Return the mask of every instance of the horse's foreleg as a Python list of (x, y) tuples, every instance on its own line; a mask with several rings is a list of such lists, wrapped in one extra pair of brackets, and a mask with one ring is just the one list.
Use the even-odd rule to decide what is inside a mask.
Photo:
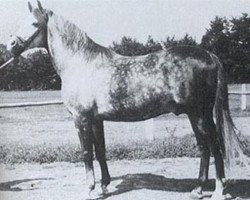
[(210, 151), (209, 144), (206, 138), (207, 137), (206, 132), (205, 134), (201, 125), (200, 127), (201, 119), (201, 118), (193, 116), (189, 116), (190, 121), (194, 132), (196, 137), (197, 143), (201, 154), (200, 155), (200, 165), (199, 176), (198, 178), (200, 182), (199, 186), (198, 186), (192, 191), (191, 196), (194, 198), (202, 198), (203, 196), (202, 191), (203, 187), (206, 183), (208, 179), (209, 166), (210, 158)]
[(96, 157), (99, 162), (101, 168), (102, 178), (101, 182), (102, 188), (102, 190), (104, 194), (108, 192), (107, 189), (107, 185), (110, 184), (110, 177), (107, 164), (106, 161), (106, 153), (105, 144), (104, 131), (104, 127), (102, 119), (97, 121), (94, 121), (92, 125), (92, 128), (94, 136), (94, 140)]
[(83, 160), (85, 165), (86, 175), (86, 182), (89, 190), (89, 194), (95, 187), (95, 178), (93, 166), (93, 136), (91, 124), (91, 120), (84, 118), (79, 118), (75, 120), (76, 129), (77, 128), (78, 129), (78, 133), (82, 150)]

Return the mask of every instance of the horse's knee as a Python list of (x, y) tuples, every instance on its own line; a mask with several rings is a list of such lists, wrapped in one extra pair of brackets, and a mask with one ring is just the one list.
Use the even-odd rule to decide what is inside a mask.
[(82, 118), (78, 118), (74, 120), (75, 124), (75, 125), (78, 130), (78, 135), (80, 140), (82, 151), (82, 158), (84, 162), (92, 161), (93, 159), (93, 138), (92, 133), (91, 126), (89, 121)]
[(75, 126), (78, 130), (79, 128), (79, 131), (86, 131), (86, 130), (89, 126), (89, 122), (90, 124), (89, 120), (88, 120), (85, 118), (79, 118), (81, 117), (77, 118), (74, 120)]
[(208, 145), (201, 144), (203, 145), (198, 145), (198, 148), (202, 155), (209, 156), (210, 156), (210, 149)]
[(96, 149), (96, 153), (95, 153), (97, 161), (101, 162), (105, 162), (106, 160), (106, 158), (105, 153), (101, 152), (97, 150)]
[(211, 138), (210, 144), (212, 153), (215, 154), (219, 153), (220, 154), (222, 149), (220, 148), (222, 147), (220, 141), (216, 137), (214, 134)]
[(93, 152), (89, 151), (83, 151), (82, 156), (82, 158), (84, 162), (92, 161), (93, 159)]

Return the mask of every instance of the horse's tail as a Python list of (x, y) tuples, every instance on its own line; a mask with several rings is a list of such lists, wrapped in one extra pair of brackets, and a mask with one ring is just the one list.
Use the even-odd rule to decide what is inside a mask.
[(239, 140), (238, 134), (239, 132), (235, 126), (231, 117), (229, 108), (228, 91), (227, 83), (223, 66), (217, 57), (213, 54), (213, 59), (216, 63), (217, 67), (217, 87), (215, 103), (216, 126), (216, 129), (222, 152), (225, 162), (226, 170), (227, 168), (230, 172), (232, 168), (236, 163), (236, 158), (238, 158), (240, 162), (247, 166), (248, 164), (248, 158), (244, 153), (246, 150)]

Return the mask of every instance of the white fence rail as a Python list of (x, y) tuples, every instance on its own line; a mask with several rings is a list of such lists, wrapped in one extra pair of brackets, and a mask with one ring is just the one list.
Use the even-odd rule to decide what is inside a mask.
[(6, 108), (21, 107), (37, 106), (51, 105), (62, 104), (63, 104), (63, 101), (61, 100), (52, 100), (54, 101), (49, 101), (35, 102), (31, 102), (15, 103), (8, 103), (0, 104), (0, 108)]
[(250, 95), (250, 91), (247, 91), (246, 86), (246, 84), (242, 84), (241, 87), (241, 91), (229, 91), (229, 94), (236, 95), (241, 95), (241, 109), (242, 111), (246, 110), (247, 106), (247, 95)]

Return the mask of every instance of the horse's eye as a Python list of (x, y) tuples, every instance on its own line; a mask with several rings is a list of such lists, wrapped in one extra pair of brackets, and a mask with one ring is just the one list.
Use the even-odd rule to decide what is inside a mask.
[(39, 23), (34, 22), (34, 23), (31, 24), (35, 27), (39, 27)]

